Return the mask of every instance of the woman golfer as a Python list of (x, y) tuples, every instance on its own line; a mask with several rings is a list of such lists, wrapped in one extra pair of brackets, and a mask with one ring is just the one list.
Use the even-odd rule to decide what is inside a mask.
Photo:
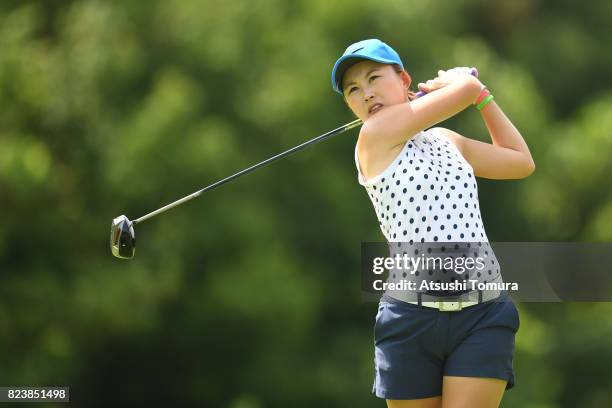
[[(398, 54), (388, 45), (377, 39), (369, 39), (350, 45), (335, 64), (332, 73), (332, 85), (355, 115), (363, 121), (355, 151), (359, 182), (367, 189), (382, 231), (391, 248), (397, 243), (397, 254), (422, 256), (426, 245), (435, 244), (437, 253), (453, 250), (480, 257), (480, 263), (469, 268), (463, 278), (480, 283), (503, 284), (495, 256), (489, 245), (481, 218), (475, 177), (494, 179), (517, 179), (526, 177), (534, 171), (535, 166), (527, 146), (519, 132), (495, 102), (486, 87), (464, 69), (439, 70), (437, 78), (417, 85), (426, 95), (419, 98), (410, 90), (411, 80)], [(386, 291), (381, 298), (374, 328), (375, 346), (375, 377), (373, 391), (377, 397), (386, 399), (388, 407), (433, 408), (498, 408), (505, 390), (514, 386), (513, 359), (515, 335), (519, 328), (519, 314), (506, 290), (475, 290), (470, 287), (447, 287), (440, 290)], [(433, 126), (473, 105), (480, 112), (492, 139), (492, 145), (467, 138), (451, 130)], [(390, 270), (388, 282), (393, 281), (436, 278), (430, 268), (414, 265), (413, 272)], [(436, 270), (437, 274), (451, 275), (445, 270)]]

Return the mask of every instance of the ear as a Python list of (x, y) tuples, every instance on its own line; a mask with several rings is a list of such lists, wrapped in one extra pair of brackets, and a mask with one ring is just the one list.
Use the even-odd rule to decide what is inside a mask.
[(411, 77), (405, 70), (400, 73), (400, 76), (404, 85), (407, 88), (405, 89), (409, 89), (410, 86), (412, 81)]

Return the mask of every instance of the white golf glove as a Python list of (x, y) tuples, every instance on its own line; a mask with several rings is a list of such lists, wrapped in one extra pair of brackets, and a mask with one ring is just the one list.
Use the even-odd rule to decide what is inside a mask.
[(471, 75), (474, 68), (472, 67), (456, 67), (445, 71), (448, 72), (454, 72), (460, 74), (466, 74)]

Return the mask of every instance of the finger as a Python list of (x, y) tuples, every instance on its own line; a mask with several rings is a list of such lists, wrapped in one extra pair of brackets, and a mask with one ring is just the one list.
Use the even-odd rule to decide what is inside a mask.
[(454, 72), (458, 74), (471, 74), (471, 72), (472, 68), (468, 67), (456, 67), (450, 70), (450, 71)]
[(426, 84), (429, 88), (435, 88), (438, 83), (439, 82), (435, 79), (431, 80), (428, 80)]

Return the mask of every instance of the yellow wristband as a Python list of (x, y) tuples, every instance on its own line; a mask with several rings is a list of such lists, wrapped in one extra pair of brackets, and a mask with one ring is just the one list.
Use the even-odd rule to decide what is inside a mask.
[(493, 95), (491, 94), (490, 94), (482, 100), (477, 106), (477, 108), (479, 111), (483, 109), (483, 107), (487, 105), (490, 101), (494, 99)]

